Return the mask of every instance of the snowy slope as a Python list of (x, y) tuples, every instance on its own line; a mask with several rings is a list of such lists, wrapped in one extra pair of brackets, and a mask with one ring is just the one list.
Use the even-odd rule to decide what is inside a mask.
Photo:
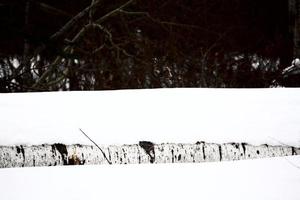
[(137, 143), (141, 140), (148, 140), (156, 143), (169, 142), (182, 142), (193, 143), (197, 141), (216, 142), (220, 143), (227, 142), (246, 142), (254, 144), (260, 144), (265, 143), (277, 145), (281, 142), (289, 145), (300, 146), (300, 89), (275, 88), (277, 89), (164, 89), (82, 92), (23, 93), (19, 94), (0, 94), (0, 145), (27, 144), (36, 144), (60, 142), (67, 144), (79, 143), (86, 144), (92, 144), (77, 130), (81, 128), (99, 144), (128, 144)]
[(142, 200), (165, 199), (178, 199), (241, 200), (299, 200), (300, 194), (300, 169), (293, 165), (300, 165), (300, 156), (291, 157), (216, 163), (188, 164), (175, 164), (169, 165), (165, 164), (155, 165), (114, 165), (58, 167), (26, 168), (0, 169), (0, 188), (1, 200), (17, 200), (21, 199), (32, 200), (46, 200), (61, 199), (80, 200), (119, 199)]

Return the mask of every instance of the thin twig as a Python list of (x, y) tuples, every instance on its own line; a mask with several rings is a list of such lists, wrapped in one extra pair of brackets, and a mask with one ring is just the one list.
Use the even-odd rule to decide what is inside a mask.
[(289, 147), (291, 145), (289, 145), (278, 140), (270, 136), (269, 137), (269, 138), (282, 145), (285, 146)]
[(105, 33), (108, 37), (109, 42), (111, 43), (112, 47), (118, 50), (119, 51), (120, 51), (125, 55), (129, 57), (133, 57), (133, 55), (129, 54), (126, 50), (122, 48), (113, 41), (113, 37), (110, 31), (104, 27), (99, 24), (95, 24), (96, 28), (97, 27)]
[(284, 158), (285, 160), (294, 167), (298, 169), (300, 169), (300, 166), (299, 166), (291, 161), (285, 157)]
[[(27, 38), (24, 39), (23, 57), (21, 63), (22, 66), (24, 66), (24, 68), (26, 71), (30, 70), (30, 61), (29, 54), (30, 46), (29, 42)], [(26, 33), (28, 34), (29, 30), (29, 24), (30, 22), (29, 15), (31, 8), (31, 1), (27, 0), (26, 2), (25, 11), (25, 16), (24, 25)]]
[(35, 4), (41, 8), (41, 9), (46, 11), (47, 12), (52, 14), (65, 16), (70, 17), (71, 17), (73, 16), (69, 13), (63, 10), (57, 8), (48, 4), (39, 2), (35, 2)]
[[(291, 146), (289, 145), (284, 143), (270, 136), (269, 137), (269, 138), (277, 142), (282, 145), (289, 147)], [(299, 166), (291, 161), (285, 157), (284, 158), (288, 163), (297, 168), (300, 169), (300, 166)]]
[(40, 78), (30, 87), (35, 88), (43, 82), (56, 67), (56, 66), (62, 58), (59, 56), (57, 56), (53, 63), (47, 65), (48, 67), (48, 68), (40, 77)]
[(96, 23), (100, 24), (101, 23), (107, 19), (109, 17), (115, 14), (116, 14), (121, 10), (126, 7), (130, 4), (133, 3), (134, 0), (130, 0), (128, 1), (119, 7), (111, 11), (100, 18), (96, 20)]
[(170, 21), (162, 21), (159, 19), (153, 18), (150, 14), (149, 12), (137, 11), (129, 11), (122, 9), (121, 9), (117, 11), (120, 13), (122, 13), (128, 15), (143, 15), (145, 16), (152, 21), (158, 24), (162, 25), (175, 26), (185, 28), (199, 29), (203, 31), (208, 32), (215, 35), (219, 35), (220, 34), (216, 32), (197, 25), (190, 24), (178, 23)]
[(84, 137), (85, 136), (99, 149), (102, 153), (104, 157), (110, 165), (111, 164), (113, 163), (110, 161), (109, 160), (106, 156), (105, 152), (97, 145), (98, 144), (94, 142), (83, 130), (79, 128), (79, 129), (82, 133), (83, 135), (84, 133)]
[[(91, 8), (89, 12), (89, 24), (92, 24), (93, 22), (93, 18), (94, 10)], [(95, 0), (91, 0), (91, 6), (93, 6), (94, 5), (96, 1)], [(98, 4), (98, 1), (97, 2)]]
[(96, 6), (98, 6), (95, 4), (91, 4), (91, 5), (87, 7), (83, 10), (80, 12), (66, 23), (62, 28), (61, 26), (61, 29), (55, 33), (50, 37), (50, 40), (55, 40), (61, 36), (61, 35), (65, 34), (68, 30), (72, 28), (73, 25), (77, 23), (77, 22), (88, 14), (89, 14), (90, 10)]
[[(98, 2), (97, 0), (97, 4), (94, 4), (90, 5), (81, 11), (76, 15), (72, 18), (63, 26), (56, 32), (50, 36), (49, 40), (50, 42), (53, 41), (57, 40), (63, 35), (67, 32), (77, 23), (84, 17), (88, 14), (89, 14), (90, 10), (98, 6)], [(47, 45), (43, 44), (35, 50), (34, 55), (38, 55), (41, 52), (47, 47), (45, 46)]]

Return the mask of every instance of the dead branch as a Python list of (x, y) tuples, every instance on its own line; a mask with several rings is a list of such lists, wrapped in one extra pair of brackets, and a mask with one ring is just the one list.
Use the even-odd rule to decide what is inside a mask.
[(116, 14), (121, 10), (133, 2), (135, 0), (130, 0), (128, 1), (124, 4), (108, 13), (95, 21), (96, 23), (100, 24), (108, 18), (115, 14)]
[(106, 34), (107, 34), (109, 40), (113, 48), (117, 49), (117, 50), (122, 52), (125, 55), (129, 57), (133, 57), (133, 55), (129, 54), (127, 51), (116, 44), (115, 43), (113, 40), (113, 37), (110, 31), (104, 27), (99, 24), (94, 24), (94, 26), (98, 28), (104, 32)]
[(57, 56), (53, 63), (52, 63), (46, 66), (49, 68), (41, 75), (41, 76), (32, 86), (31, 88), (35, 88), (43, 82), (48, 76), (56, 67), (56, 66), (62, 58), (59, 56)]
[(50, 40), (55, 40), (62, 36), (64, 34), (71, 29), (74, 24), (75, 24), (82, 18), (88, 14), (89, 14), (90, 10), (99, 4), (99, 3), (97, 0), (95, 3), (90, 5), (80, 12), (66, 23), (60, 30), (53, 34), (50, 38)]
[(104, 157), (109, 164), (113, 164), (112, 163), (107, 157), (105, 153), (100, 147), (101, 146), (96, 145), (98, 144), (94, 142), (83, 130), (79, 128), (79, 129), (82, 133), (82, 134), (88, 138), (102, 153)]
[(69, 17), (73, 17), (72, 16), (71, 14), (60, 9), (54, 7), (48, 4), (39, 2), (35, 2), (35, 4), (37, 4), (40, 8), (46, 12), (56, 15), (60, 15)]

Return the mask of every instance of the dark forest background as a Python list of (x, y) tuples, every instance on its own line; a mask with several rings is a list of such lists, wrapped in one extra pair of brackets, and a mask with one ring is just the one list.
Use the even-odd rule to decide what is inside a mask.
[(280, 81), (281, 70), (288, 66), (293, 58), (293, 43), (290, 29), (288, 0), (153, 0), (148, 1), (136, 0), (79, 0), (75, 1), (63, 0), (0, 0), (0, 92), (48, 91), (67, 90), (94, 90), (138, 88), (183, 87), (212, 87), (243, 88), (270, 87), (275, 80)]

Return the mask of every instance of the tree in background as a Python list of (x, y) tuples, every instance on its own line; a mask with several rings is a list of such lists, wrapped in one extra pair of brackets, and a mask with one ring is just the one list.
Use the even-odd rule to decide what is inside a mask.
[(135, 88), (179, 87), (268, 87), (292, 58), (292, 40), (288, 25), (288, 3), (283, 0), (274, 2), (270, 0), (257, 1), (245, 0), (216, 0), (212, 1), (204, 0), (177, 0), (169, 1), (155, 0), (151, 1), (131, 0), (126, 1), (122, 0), (83, 0), (70, 3), (66, 0), (24, 0), (22, 1), (5, 1), (0, 4), (0, 19), (2, 26), (0, 33), (0, 88), (1, 92), (68, 90), (89, 90)]

